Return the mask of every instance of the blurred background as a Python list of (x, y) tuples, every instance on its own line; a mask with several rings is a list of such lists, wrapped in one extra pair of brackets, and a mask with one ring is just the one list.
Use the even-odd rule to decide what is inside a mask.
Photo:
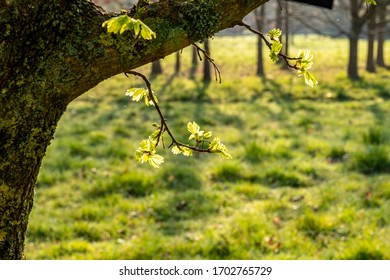
[[(368, 8), (363, 1), (334, 1), (332, 10), (294, 2), (271, 1), (247, 16), (245, 22), (265, 33), (271, 28), (280, 27), (283, 31), (284, 52), (293, 57), (299, 49), (309, 49), (314, 55), (313, 72), (320, 84), (313, 88), (306, 86), (303, 79), (282, 63), (271, 63), (269, 52), (256, 36), (241, 28), (226, 30), (199, 44), (209, 52), (222, 74), (222, 83), (215, 81), (213, 66), (204, 59), (200, 60), (193, 46), (136, 70), (148, 76), (168, 123), (178, 139), (188, 142), (187, 122), (196, 121), (204, 131), (212, 131), (227, 147), (234, 159), (228, 160), (217, 155), (200, 154), (190, 158), (170, 153), (170, 138), (165, 138), (158, 152), (165, 157), (165, 162), (158, 170), (135, 161), (134, 154), (140, 142), (154, 131), (152, 123), (160, 121), (154, 109), (131, 101), (125, 93), (128, 88), (145, 86), (139, 78), (119, 75), (105, 81), (73, 102), (61, 120), (40, 172), (28, 235), (26, 254), (29, 259), (390, 259), (390, 43), (389, 39), (390, 1), (379, 1), (376, 8)], [(109, 11), (131, 8), (135, 1), (94, 1)]]

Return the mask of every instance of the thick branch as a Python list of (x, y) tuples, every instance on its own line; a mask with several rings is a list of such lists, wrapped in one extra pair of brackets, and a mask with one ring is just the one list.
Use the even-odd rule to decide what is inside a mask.
[[(77, 77), (75, 81), (77, 85), (68, 83), (63, 87), (80, 88), (80, 90), (63, 89), (70, 93), (69, 100), (73, 99), (95, 85), (99, 82), (116, 74), (130, 70), (164, 57), (181, 49), (195, 42), (206, 38), (221, 30), (232, 27), (253, 9), (267, 1), (265, 0), (240, 1), (224, 0), (214, 0), (201, 3), (194, 1), (163, 0), (129, 13), (132, 17), (141, 19), (157, 33), (157, 39), (150, 42), (144, 42), (140, 40), (132, 47), (131, 37), (108, 35), (101, 26), (102, 18), (106, 19), (110, 16), (102, 13), (97, 13), (83, 25), (79, 27), (85, 35), (84, 44), (91, 44), (100, 55), (84, 58), (77, 54), (69, 59), (72, 63), (69, 79), (74, 79), (75, 73)], [(70, 29), (70, 36), (74, 36), (74, 31)], [(86, 69), (85, 69), (85, 65), (92, 65)], [(95, 72), (92, 79), (91, 71)], [(86, 36), (91, 33), (95, 36)]]
[[(36, 53), (30, 53), (28, 57), (39, 57), (41, 61), (48, 61), (43, 70), (38, 68), (41, 77), (45, 78), (49, 76), (57, 81), (50, 87), (62, 94), (67, 103), (97, 84), (101, 81), (119, 73), (127, 71), (164, 57), (181, 49), (195, 42), (206, 38), (221, 30), (232, 27), (251, 11), (269, 0), (242, 0), (238, 1), (226, 0), (195, 1), (163, 0), (128, 12), (132, 17), (140, 19), (153, 29), (157, 34), (157, 39), (150, 42), (139, 40), (134, 44), (133, 36), (119, 36), (108, 34), (100, 24), (111, 16), (98, 9), (91, 3), (84, 0), (73, 0), (65, 1), (57, 0), (49, 1), (29, 0), (35, 3), (21, 16), (6, 17), (0, 20), (0, 28), (7, 31), (11, 27), (16, 26), (20, 29), (10, 30), (9, 35), (0, 34), (0, 46), (10, 45), (10, 49), (0, 53), (0, 61), (4, 61), (4, 69), (0, 69), (0, 85), (12, 74), (7, 70), (7, 59), (15, 53), (24, 51), (22, 47), (11, 50), (16, 45), (15, 38), (20, 42), (35, 38)], [(24, 4), (14, 4), (21, 7), (9, 5), (1, 8), (1, 14), (17, 14)], [(27, 63), (31, 66), (39, 66), (39, 61), (34, 60)], [(29, 26), (37, 22), (39, 27), (29, 30)], [(21, 29), (21, 25), (28, 27)]]

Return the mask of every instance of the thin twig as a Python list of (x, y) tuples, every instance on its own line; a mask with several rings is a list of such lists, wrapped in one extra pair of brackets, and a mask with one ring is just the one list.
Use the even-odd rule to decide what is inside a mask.
[[(259, 36), (265, 43), (270, 50), (272, 49), (272, 43), (269, 42), (264, 34), (259, 31), (254, 29), (250, 26), (249, 25), (244, 23), (245, 22), (240, 22), (236, 25), (242, 26), (249, 30), (251, 32)], [(300, 60), (300, 58), (294, 57), (290, 57), (282, 53), (278, 53), (278, 56), (284, 59), (284, 60), (288, 67), (292, 68), (296, 70), (300, 70), (300, 69), (297, 65), (297, 63), (293, 64), (290, 63), (290, 61), (296, 61), (296, 62)]]
[(187, 145), (177, 141), (170, 130), (165, 118), (152, 92), (151, 84), (150, 82), (145, 75), (135, 71), (129, 71), (124, 73), (128, 78), (130, 74), (131, 75), (141, 77), (146, 85), (148, 90), (148, 97), (152, 102), (160, 118), (161, 124), (159, 134), (157, 135), (157, 139), (156, 148), (161, 138), (162, 140), (163, 133), (166, 131), (170, 137), (172, 142), (169, 146), (169, 148), (175, 145), (180, 149), (181, 147), (190, 149), (197, 152), (207, 153), (211, 153), (210, 149), (201, 149), (197, 147)]
[(131, 47), (134, 48), (134, 47), (138, 40), (141, 34), (142, 30), (142, 26), (141, 25), (139, 33), (137, 34)]
[(203, 49), (196, 44), (194, 42), (193, 46), (196, 48), (198, 56), (200, 60), (201, 61), (202, 61), (202, 57), (201, 57), (200, 53), (202, 53), (206, 59), (207, 60), (213, 65), (215, 74), (216, 81), (220, 80), (219, 81), (219, 83), (222, 83), (221, 74), (220, 70), (219, 69), (212, 58), (210, 56), (207, 52), (207, 51)]

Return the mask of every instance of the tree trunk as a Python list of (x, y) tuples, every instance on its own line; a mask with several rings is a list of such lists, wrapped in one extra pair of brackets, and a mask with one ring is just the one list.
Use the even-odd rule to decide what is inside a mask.
[(157, 61), (153, 61), (152, 64), (151, 72), (151, 76), (156, 76), (163, 73), (161, 64), (160, 60), (155, 60)]
[[(256, 74), (259, 76), (265, 76), (265, 72), (263, 58), (263, 40), (258, 35), (257, 42), (257, 65)], [(259, 9), (255, 10), (255, 16), (257, 28), (259, 30), (263, 29), (265, 24), (265, 6), (261, 6)]]
[(176, 52), (176, 57), (175, 70), (175, 74), (178, 74), (180, 72), (181, 66), (181, 59), (180, 54), (181, 56), (180, 52)]
[(376, 25), (376, 6), (372, 5), (371, 5), (369, 9), (368, 28), (368, 48), (367, 53), (366, 70), (371, 73), (375, 73), (376, 72), (374, 58), (374, 45), (375, 41)]
[[(278, 5), (276, 5), (276, 15), (275, 28), (277, 28), (282, 29), (283, 27), (282, 7), (280, 2), (278, 0)], [(279, 38), (281, 43), (283, 43), (283, 36), (282, 36)], [(277, 64), (279, 64), (283, 61), (279, 60), (278, 60)]]
[[(284, 40), (283, 48), (284, 46), (284, 54), (288, 56), (289, 54), (289, 43), (290, 45), (289, 38), (290, 29), (289, 22), (289, 8), (288, 1), (285, 0), (284, 3), (284, 24), (283, 28)], [(289, 68), (287, 64), (285, 63), (283, 63), (285, 69), (287, 69)]]
[(356, 80), (359, 79), (358, 68), (358, 37), (352, 35), (349, 39), (349, 52), (348, 71), (348, 78), (352, 80)]
[(359, 36), (361, 32), (362, 27), (364, 23), (363, 18), (360, 18), (359, 15), (360, 3), (356, 0), (350, 0), (350, 6), (351, 24), (349, 36), (349, 57), (347, 74), (349, 79), (354, 80), (359, 79), (358, 68), (358, 46)]
[(195, 46), (192, 46), (192, 52), (191, 65), (190, 74), (190, 78), (193, 79), (195, 78), (195, 75), (197, 71), (198, 63), (198, 55), (197, 50)]
[[(211, 81), (211, 75), (210, 66), (210, 62), (205, 58), (204, 57), (204, 62), (203, 81), (205, 83), (207, 83)], [(209, 41), (207, 38), (204, 42), (204, 50), (205, 50), (207, 54), (210, 54), (210, 50)]]
[(385, 7), (380, 7), (378, 10), (378, 15), (379, 21), (377, 27), (377, 53), (376, 62), (378, 66), (385, 67), (384, 48), (385, 37), (386, 25), (386, 12), (387, 6), (383, 6)]
[(194, 42), (205, 39), (220, 30), (232, 27), (248, 13), (268, 1), (264, 0), (237, 1), (225, 0), (206, 1), (201, 6), (198, 1), (163, 0), (132, 11), (131, 16), (142, 20), (157, 33), (156, 39), (151, 41), (136, 40), (130, 31), (119, 36), (108, 34), (102, 26), (102, 22), (112, 16), (105, 13), (91, 2), (84, 0), (0, 0), (0, 173), (0, 259), (20, 259), (24, 257), (24, 245), (29, 215), (33, 205), (34, 190), (39, 169), (47, 147), (52, 139), (58, 122), (70, 102), (100, 82), (112, 76), (144, 65), (180, 50)]

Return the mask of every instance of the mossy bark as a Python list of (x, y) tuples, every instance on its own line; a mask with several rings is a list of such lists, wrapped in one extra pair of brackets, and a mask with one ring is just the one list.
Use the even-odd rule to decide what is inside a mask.
[(131, 16), (141, 19), (157, 33), (157, 39), (150, 42), (139, 40), (135, 43), (131, 34), (119, 36), (108, 34), (101, 26), (102, 22), (112, 16), (107, 14), (87, 0), (0, 0), (0, 191), (0, 259), (24, 259), (24, 245), (29, 215), (33, 205), (34, 189), (42, 159), (53, 136), (58, 122), (70, 102), (100, 82), (116, 74), (127, 71), (161, 58), (177, 51), (220, 30), (233, 26), (252, 10), (268, 1), (264, 0), (233, 0), (193, 1), (164, 0), (130, 11)]

